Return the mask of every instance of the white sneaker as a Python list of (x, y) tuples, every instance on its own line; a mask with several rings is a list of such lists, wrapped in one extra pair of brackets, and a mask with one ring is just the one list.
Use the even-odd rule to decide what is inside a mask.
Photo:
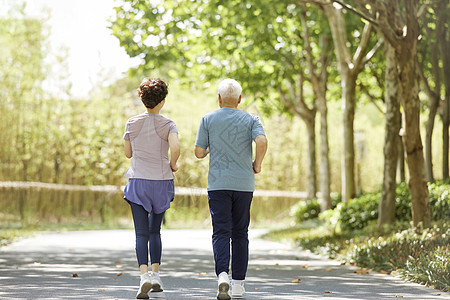
[(150, 275), (152, 287), (151, 292), (162, 292), (163, 290), (162, 282), (160, 278), (159, 273), (151, 272), (151, 277)]
[(217, 299), (220, 300), (227, 300), (231, 299), (230, 290), (230, 284), (228, 274), (225, 272), (223, 272), (219, 274), (218, 279), (218, 290)]
[(231, 293), (233, 298), (242, 298), (245, 292), (244, 283), (244, 281), (236, 282), (233, 280), (232, 279), (231, 288)]
[(150, 277), (148, 273), (141, 275), (140, 286), (138, 292), (136, 296), (137, 299), (149, 299), (149, 297), (148, 293), (152, 287), (152, 285)]

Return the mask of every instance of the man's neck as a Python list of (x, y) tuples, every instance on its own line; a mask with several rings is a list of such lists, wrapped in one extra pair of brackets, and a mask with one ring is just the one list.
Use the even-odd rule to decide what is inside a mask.
[(223, 105), (219, 107), (224, 108), (238, 109), (237, 108), (237, 106), (227, 105)]

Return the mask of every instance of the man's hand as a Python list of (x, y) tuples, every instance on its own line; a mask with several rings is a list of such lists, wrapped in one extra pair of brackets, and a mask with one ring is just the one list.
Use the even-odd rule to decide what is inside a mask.
[(261, 172), (261, 168), (262, 162), (267, 150), (267, 145), (268, 143), (266, 138), (265, 135), (258, 135), (255, 139), (256, 149), (255, 154), (255, 158), (253, 162), (253, 168), (254, 174), (257, 174)]
[(253, 163), (253, 170), (254, 174), (257, 174), (261, 172), (261, 164), (256, 164), (255, 160)]

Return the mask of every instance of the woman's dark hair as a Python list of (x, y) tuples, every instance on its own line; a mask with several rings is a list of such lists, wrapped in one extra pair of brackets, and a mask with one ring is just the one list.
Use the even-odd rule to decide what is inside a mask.
[(164, 100), (168, 92), (168, 88), (165, 82), (159, 79), (144, 78), (137, 90), (139, 96), (145, 107), (152, 109), (157, 106), (160, 102)]

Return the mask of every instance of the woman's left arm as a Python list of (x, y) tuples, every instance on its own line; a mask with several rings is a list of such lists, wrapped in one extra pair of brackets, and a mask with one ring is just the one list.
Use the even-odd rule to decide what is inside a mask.
[(125, 156), (128, 158), (131, 158), (132, 156), (132, 149), (131, 142), (127, 140), (125, 140), (124, 147)]

